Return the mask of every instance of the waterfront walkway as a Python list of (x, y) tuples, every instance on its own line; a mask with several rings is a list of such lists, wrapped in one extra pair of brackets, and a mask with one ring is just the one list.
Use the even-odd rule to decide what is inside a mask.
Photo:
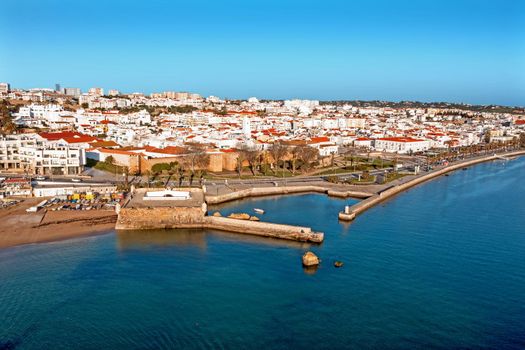
[(496, 160), (507, 159), (525, 154), (525, 150), (521, 150), (502, 154), (495, 154), (488, 156), (484, 156), (462, 161), (446, 166), (438, 168), (429, 173), (424, 174), (402, 181), (396, 185), (388, 188), (350, 207), (346, 210), (339, 213), (339, 219), (348, 221), (353, 219), (358, 215), (370, 208), (412, 187), (450, 172), (477, 164), (484, 162)]

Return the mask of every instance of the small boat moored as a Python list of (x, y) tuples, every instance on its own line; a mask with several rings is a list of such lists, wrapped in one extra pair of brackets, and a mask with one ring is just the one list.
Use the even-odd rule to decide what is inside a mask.
[(256, 208), (252, 209), (257, 213), (259, 214), (263, 214), (266, 212), (262, 209)]

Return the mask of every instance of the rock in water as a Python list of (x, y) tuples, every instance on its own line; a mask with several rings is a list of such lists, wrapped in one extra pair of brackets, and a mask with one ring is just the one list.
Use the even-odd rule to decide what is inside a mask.
[(250, 219), (250, 215), (245, 213), (233, 213), (229, 215), (228, 218), (243, 220), (248, 220)]
[(259, 218), (255, 216), (251, 216), (249, 220), (252, 221), (260, 221), (260, 219)]
[(335, 261), (334, 266), (338, 268), (343, 266), (343, 262), (341, 261)]
[(302, 256), (302, 260), (303, 266), (315, 266), (319, 265), (320, 261), (318, 257), (313, 253), (309, 251)]
[(216, 217), (222, 217), (221, 213), (217, 211), (213, 213), (213, 216)]

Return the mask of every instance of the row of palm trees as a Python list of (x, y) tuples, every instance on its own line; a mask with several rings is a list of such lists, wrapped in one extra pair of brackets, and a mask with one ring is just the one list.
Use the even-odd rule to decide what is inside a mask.
[(476, 144), (467, 146), (455, 147), (449, 147), (446, 151), (435, 153), (427, 157), (427, 164), (440, 164), (446, 161), (452, 161), (460, 159), (469, 158), (482, 155), (508, 151), (519, 149), (521, 147), (525, 147), (525, 133), (521, 133), (520, 137), (513, 138), (512, 140), (503, 142), (491, 142), (483, 144)]

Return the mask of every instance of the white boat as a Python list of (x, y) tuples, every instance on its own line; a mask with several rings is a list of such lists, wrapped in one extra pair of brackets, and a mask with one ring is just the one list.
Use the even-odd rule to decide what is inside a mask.
[(262, 209), (256, 208), (253, 209), (256, 213), (263, 214), (266, 212)]

